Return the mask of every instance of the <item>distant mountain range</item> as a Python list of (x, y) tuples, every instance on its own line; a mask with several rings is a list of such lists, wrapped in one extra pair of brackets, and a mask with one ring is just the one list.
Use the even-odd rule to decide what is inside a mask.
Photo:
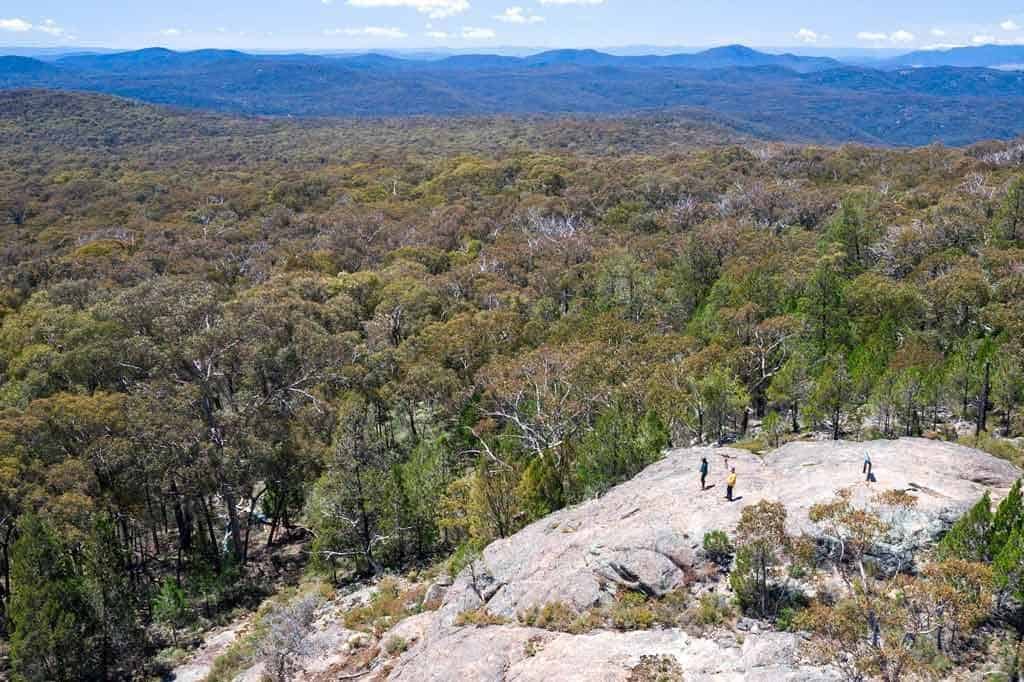
[(942, 66), (1007, 69), (1024, 70), (1024, 45), (985, 45), (970, 47), (960, 47), (941, 50), (927, 50), (914, 52), (879, 62), (878, 66), (885, 68), (916, 67), (938, 67)]
[(736, 45), (690, 54), (616, 56), (594, 50), (558, 50), (523, 56), (461, 54), (438, 59), (406, 59), (380, 54), (344, 55), (271, 55), (222, 50), (178, 52), (157, 48), (121, 53), (77, 54), (46, 60), (20, 56), (0, 57), (0, 89), (38, 88), (103, 92), (160, 104), (255, 115), (391, 117), (413, 115), (460, 115), (541, 113), (618, 114), (683, 107), (706, 110), (783, 139), (890, 144), (965, 144), (984, 138), (1007, 138), (1024, 132), (1024, 72), (981, 67), (1007, 68), (1017, 60), (1024, 62), (1024, 49), (1010, 46), (916, 53), (878, 62), (871, 67), (849, 65), (829, 57), (766, 53)]

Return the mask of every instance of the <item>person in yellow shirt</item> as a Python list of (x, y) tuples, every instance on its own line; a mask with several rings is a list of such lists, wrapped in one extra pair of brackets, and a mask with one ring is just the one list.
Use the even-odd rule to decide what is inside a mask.
[(726, 499), (731, 502), (733, 499), (733, 491), (737, 481), (737, 476), (735, 466), (731, 470), (726, 483)]

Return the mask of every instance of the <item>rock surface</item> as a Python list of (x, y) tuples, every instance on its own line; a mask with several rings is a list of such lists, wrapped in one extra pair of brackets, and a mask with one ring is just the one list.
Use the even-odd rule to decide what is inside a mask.
[(796, 637), (775, 633), (745, 637), (742, 643), (734, 639), (720, 640), (694, 638), (678, 630), (668, 630), (620, 633), (604, 631), (575, 636), (516, 626), (494, 626), (482, 628), (472, 627), (453, 629), (438, 637), (426, 641), (422, 649), (412, 651), (395, 666), (389, 679), (400, 682), (439, 682), (483, 680), (547, 681), (588, 680), (610, 681), (626, 680), (644, 656), (671, 656), (683, 670), (687, 681), (813, 682), (839, 679), (831, 670), (811, 667), (797, 662)]
[[(890, 514), (895, 529), (887, 542), (892, 555), (902, 562), (942, 532), (987, 490), (998, 501), (1021, 474), (1015, 466), (978, 451), (948, 443), (919, 439), (865, 443), (794, 442), (761, 458), (740, 449), (698, 448), (671, 451), (664, 459), (601, 498), (560, 511), (487, 548), (479, 561), (458, 575), (420, 642), (399, 660), (390, 677), (396, 680), (625, 680), (641, 655), (671, 655), (681, 663), (687, 679), (806, 680), (835, 678), (830, 670), (803, 669), (794, 654), (797, 637), (783, 633), (748, 634), (742, 646), (732, 647), (672, 630), (625, 633), (602, 632), (576, 636), (507, 625), (478, 628), (453, 626), (460, 612), (481, 608), (511, 621), (526, 608), (560, 601), (580, 611), (611, 600), (620, 585), (658, 596), (681, 584), (699, 560), (704, 533), (715, 529), (733, 531), (743, 508), (767, 499), (785, 504), (791, 532), (816, 532), (806, 515), (812, 504), (832, 499), (837, 489), (850, 488), (855, 502), (865, 502), (878, 492), (903, 489), (918, 499), (913, 511)], [(729, 467), (737, 470), (736, 502), (726, 502), (724, 480)], [(702, 455), (710, 464), (709, 489), (701, 492), (697, 473)], [(877, 482), (867, 483), (861, 467), (866, 451), (870, 453)], [(543, 644), (529, 655), (524, 652), (532, 637)]]

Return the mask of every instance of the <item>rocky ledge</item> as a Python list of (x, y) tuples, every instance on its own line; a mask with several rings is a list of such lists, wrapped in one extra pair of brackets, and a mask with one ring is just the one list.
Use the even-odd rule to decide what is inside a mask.
[[(650, 661), (666, 662), (688, 680), (811, 680), (836, 678), (835, 672), (802, 664), (796, 634), (754, 631), (703, 638), (677, 630), (654, 630), (624, 633), (604, 631), (572, 635), (514, 625), (524, 610), (558, 602), (580, 612), (609, 603), (623, 587), (658, 598), (685, 584), (703, 559), (701, 541), (709, 530), (733, 531), (744, 507), (766, 500), (784, 503), (792, 533), (817, 531), (806, 517), (810, 506), (833, 498), (837, 489), (851, 489), (855, 500), (865, 502), (880, 491), (903, 490), (917, 498), (915, 509), (892, 513), (893, 531), (886, 544), (887, 560), (906, 564), (917, 550), (930, 543), (987, 490), (998, 501), (1022, 473), (1016, 467), (981, 452), (953, 444), (919, 439), (865, 443), (793, 442), (763, 457), (730, 448), (694, 448), (671, 451), (664, 459), (602, 497), (552, 515), (487, 548), (479, 560), (464, 570), (447, 590), (439, 609), (399, 625), (394, 633), (415, 644), (390, 667), (391, 680), (629, 680)], [(457, 625), (460, 614), (473, 611), (489, 615), (495, 624), (483, 627)], [(738, 478), (734, 502), (725, 501), (725, 475), (735, 466)], [(697, 472), (702, 456), (711, 464), (708, 489), (701, 492)], [(862, 471), (865, 452), (871, 456), (875, 481), (869, 483)]]

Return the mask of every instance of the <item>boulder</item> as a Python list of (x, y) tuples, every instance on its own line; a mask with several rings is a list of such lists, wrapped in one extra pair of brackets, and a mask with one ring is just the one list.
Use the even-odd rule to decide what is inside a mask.
[(452, 584), (452, 579), (447, 575), (439, 578), (429, 586), (425, 594), (423, 600), (423, 608), (427, 610), (435, 610), (440, 607), (443, 602), (448, 591)]

